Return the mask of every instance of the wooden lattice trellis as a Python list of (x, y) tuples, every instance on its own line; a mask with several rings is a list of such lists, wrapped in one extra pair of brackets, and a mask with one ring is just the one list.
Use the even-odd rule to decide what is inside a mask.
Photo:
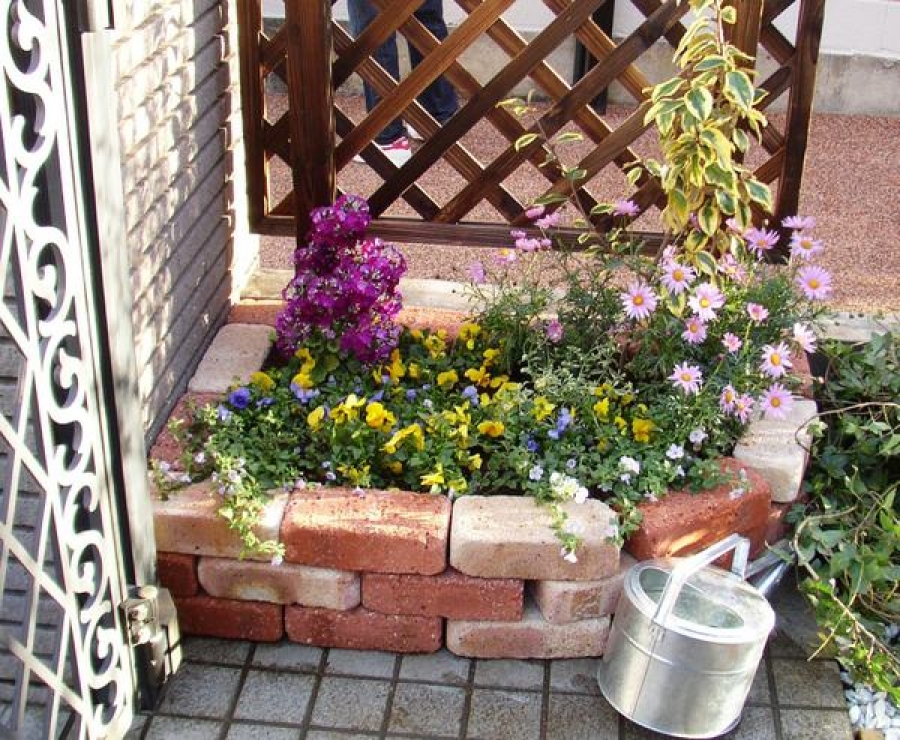
[[(628, 37), (616, 43), (591, 20), (603, 0), (542, 0), (555, 18), (529, 42), (500, 17), (515, 0), (455, 0), (467, 16), (441, 43), (412, 15), (422, 0), (370, 0), (382, 13), (356, 40), (331, 19), (331, 0), (285, 0), (285, 22), (270, 36), (263, 31), (260, 0), (239, 0), (243, 97), (251, 225), (259, 233), (303, 236), (310, 209), (334, 200), (336, 174), (359, 152), (384, 181), (370, 197), (375, 233), (400, 241), (506, 245), (510, 225), (523, 226), (525, 206), (503, 183), (523, 163), (530, 162), (546, 181), (544, 192), (569, 193), (570, 185), (557, 165), (541, 166), (546, 154), (540, 140), (518, 149), (514, 142), (529, 131), (553, 135), (570, 123), (577, 125), (592, 142), (591, 151), (577, 164), (587, 175), (572, 195), (588, 211), (595, 202), (586, 185), (608, 165), (623, 167), (639, 158), (631, 147), (647, 128), (643, 121), (649, 103), (645, 89), (651, 84), (636, 62), (661, 38), (676, 46), (686, 29), (681, 20), (690, 7), (685, 1), (631, 0), (645, 19)], [(776, 63), (776, 69), (758, 84), (767, 92), (763, 108), (788, 93), (784, 131), (769, 123), (761, 140), (768, 157), (755, 171), (756, 177), (769, 184), (777, 182), (775, 219), (796, 212), (806, 150), (825, 0), (739, 0), (739, 22), (733, 29), (732, 42), (755, 56), (764, 48)], [(387, 123), (400, 116), (425, 135), (425, 142), (407, 163), (397, 169), (371, 141)], [(394, 31), (412, 43), (423, 54), (423, 61), (398, 83), (369, 57)], [(548, 55), (573, 34), (599, 62), (575, 84), (567, 83), (546, 61)], [(375, 88), (381, 103), (355, 124), (334, 104), (334, 92), (355, 72)], [(442, 74), (459, 92), (464, 101), (456, 115), (441, 127), (416, 100), (417, 95)], [(483, 85), (466, 69), (459, 57), (484, 34), (510, 58), (508, 63)], [(528, 127), (499, 105), (525, 77), (551, 102), (538, 121)], [(592, 100), (617, 80), (639, 104), (615, 129), (591, 107)], [(502, 152), (485, 165), (462, 145), (461, 138), (485, 117), (508, 142)], [(464, 178), (465, 185), (442, 205), (434, 201), (423, 186), (429, 169), (442, 159)], [(291, 170), (293, 190), (277, 202), (270, 200), (269, 165), (273, 157), (283, 160)], [(271, 74), (287, 83), (288, 110), (271, 121), (265, 105), (265, 84)], [(663, 205), (659, 183), (646, 173), (630, 196), (642, 210)], [(792, 43), (772, 24), (779, 15), (795, 4), (799, 6), (796, 42)], [(465, 222), (466, 215), (485, 200), (505, 219), (504, 223)], [(387, 218), (382, 215), (402, 198), (420, 218)]]

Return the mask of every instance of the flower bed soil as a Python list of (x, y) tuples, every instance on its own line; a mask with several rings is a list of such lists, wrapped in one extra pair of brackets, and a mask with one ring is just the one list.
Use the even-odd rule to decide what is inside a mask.
[[(641, 504), (645, 523), (622, 552), (609, 541), (615, 514), (599, 500), (567, 504), (569, 517), (579, 525), (584, 537), (576, 564), (563, 560), (546, 511), (528, 497), (468, 496), (456, 500), (420, 493), (315, 487), (274, 495), (257, 528), (262, 539), (278, 539), (285, 547), (284, 562), (275, 566), (267, 560), (239, 559), (240, 543), (216, 512), (221, 502), (211, 483), (194, 484), (154, 504), (160, 583), (173, 592), (183, 633), (260, 641), (290, 640), (308, 645), (401, 652), (433, 652), (443, 647), (468, 657), (544, 658), (601, 656), (624, 575), (634, 560), (693, 553), (735, 531), (750, 538), (756, 553), (784, 535), (784, 516), (797, 495), (807, 457), (795, 434), (816, 406), (798, 401), (795, 416), (779, 425), (754, 424), (737, 454), (768, 463), (758, 471), (736, 458), (722, 462), (739, 480), (702, 493), (673, 492), (659, 501)], [(239, 331), (219, 334), (173, 416), (183, 416), (187, 399), (205, 403), (225, 391), (233, 376), (246, 378), (265, 358), (222, 345), (258, 331), (268, 335), (272, 311), (235, 309), (235, 316), (250, 322)], [(169, 432), (163, 432), (151, 452), (154, 459), (175, 462), (181, 451)], [(417, 323), (453, 327), (454, 315), (417, 310), (406, 315)]]

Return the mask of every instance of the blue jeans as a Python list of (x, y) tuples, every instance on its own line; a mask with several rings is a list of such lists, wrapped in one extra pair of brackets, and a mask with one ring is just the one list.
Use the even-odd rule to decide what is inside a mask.
[[(443, 77), (439, 77), (421, 93), (417, 101), (442, 125), (457, 112), (458, 104), (456, 91)], [(439, 40), (446, 39), (448, 32), (443, 16), (443, 0), (425, 0), (413, 15)], [(349, 0), (348, 5), (351, 33), (356, 39), (377, 15), (379, 11), (366, 0)], [(392, 34), (372, 56), (394, 79), (399, 81), (399, 64), (396, 34)], [(388, 144), (405, 135), (406, 131), (401, 119), (395, 119), (375, 138), (378, 144)], [(364, 81), (364, 91), (367, 111), (371, 111), (381, 99), (368, 83)], [(413, 68), (421, 62), (422, 56), (413, 44), (408, 43), (410, 59)]]

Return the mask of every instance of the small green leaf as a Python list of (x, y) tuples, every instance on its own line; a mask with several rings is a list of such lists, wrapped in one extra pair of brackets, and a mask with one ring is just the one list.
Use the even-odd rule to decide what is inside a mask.
[(716, 260), (710, 253), (703, 251), (696, 253), (694, 256), (697, 267), (701, 272), (710, 276), (716, 275), (718, 266)]
[(555, 137), (555, 142), (560, 144), (570, 142), (579, 142), (583, 140), (583, 135), (578, 132), (565, 132)]
[(712, 127), (703, 128), (699, 139), (714, 149), (718, 158), (720, 164), (724, 167), (728, 167), (731, 161), (733, 145), (720, 130)]
[(713, 70), (727, 66), (727, 60), (723, 57), (719, 55), (710, 55), (698, 63), (694, 68), (696, 71), (701, 72)]
[(718, 229), (721, 218), (718, 210), (713, 204), (708, 202), (698, 212), (698, 221), (703, 232), (708, 235), (712, 235)]
[(582, 168), (575, 167), (565, 170), (564, 171), (564, 175), (570, 182), (574, 182), (585, 179), (587, 175), (587, 171)]
[(713, 104), (713, 100), (712, 96), (708, 90), (704, 88), (696, 88), (691, 90), (685, 95), (683, 99), (688, 110), (701, 122), (706, 120), (712, 112)]
[(727, 24), (732, 25), (736, 22), (737, 18), (737, 13), (736, 9), (732, 6), (724, 6), (721, 10), (720, 17), (723, 22)]
[(726, 74), (725, 83), (723, 91), (725, 97), (746, 111), (752, 107), (754, 99), (755, 93), (753, 85), (748, 75), (742, 71), (733, 71)]
[(685, 84), (685, 80), (679, 77), (674, 77), (657, 85), (652, 89), (651, 100), (654, 103), (665, 97), (669, 97), (680, 91)]
[(770, 188), (766, 185), (753, 178), (750, 178), (745, 182), (748, 194), (752, 200), (760, 205), (770, 213), (773, 207), (772, 194)]
[(729, 216), (733, 215), (735, 211), (735, 202), (733, 197), (726, 191), (720, 190), (716, 192), (716, 201), (719, 208), (723, 213)]
[(539, 138), (537, 133), (529, 133), (521, 136), (515, 141), (514, 146), (515, 151), (519, 152), (524, 148), (528, 146)]
[(549, 205), (568, 202), (568, 199), (566, 195), (559, 193), (552, 192), (541, 196), (534, 200), (534, 205)]
[(643, 171), (640, 167), (636, 167), (629, 170), (626, 175), (626, 179), (628, 183), (631, 187), (635, 187), (643, 175)]
[(739, 151), (746, 152), (750, 144), (750, 139), (742, 129), (735, 129), (732, 133), (732, 140)]

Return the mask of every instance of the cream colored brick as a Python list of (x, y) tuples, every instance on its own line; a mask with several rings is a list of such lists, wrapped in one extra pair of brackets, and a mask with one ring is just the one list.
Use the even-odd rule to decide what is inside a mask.
[(529, 591), (545, 619), (552, 624), (565, 624), (576, 621), (597, 618), (613, 614), (620, 595), (626, 574), (637, 561), (629, 555), (622, 553), (619, 571), (616, 575), (596, 581), (554, 581), (548, 580), (529, 582)]
[(226, 324), (219, 332), (204, 356), (188, 387), (190, 392), (224, 392), (235, 383), (236, 378), (241, 382), (246, 382), (252, 373), (260, 369), (270, 349), (271, 328), (263, 325), (241, 324)]

